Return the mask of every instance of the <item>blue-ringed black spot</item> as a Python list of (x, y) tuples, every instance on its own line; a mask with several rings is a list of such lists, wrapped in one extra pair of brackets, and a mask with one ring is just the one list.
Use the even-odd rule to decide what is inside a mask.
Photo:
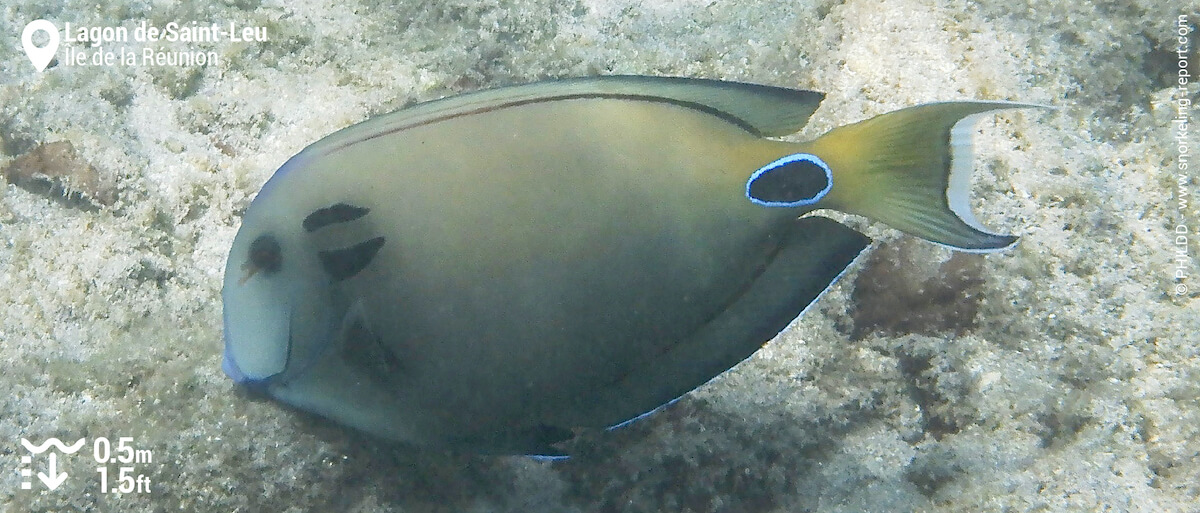
[(760, 168), (753, 173), (747, 182), (746, 189), (746, 197), (756, 204), (771, 207), (794, 207), (811, 205), (822, 199), (832, 188), (832, 174), (830, 168), (817, 155), (798, 153), (783, 157)]

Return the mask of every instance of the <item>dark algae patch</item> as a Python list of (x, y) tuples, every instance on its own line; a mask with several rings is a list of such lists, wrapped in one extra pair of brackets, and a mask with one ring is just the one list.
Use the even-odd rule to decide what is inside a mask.
[(48, 197), (68, 207), (90, 210), (97, 210), (103, 206), (112, 205), (116, 199), (116, 190), (111, 181), (105, 179), (95, 167), (77, 153), (72, 143), (67, 140), (41, 144), (12, 161), (3, 171), (5, 179), (10, 183), (36, 194)]
[(983, 255), (956, 252), (936, 268), (936, 272), (927, 276), (915, 259), (919, 258), (915, 240), (905, 239), (899, 241), (882, 245), (868, 255), (866, 263), (855, 281), (852, 297), (854, 305), (852, 339), (859, 340), (874, 332), (890, 335), (951, 333), (962, 334), (974, 328), (981, 298), (983, 280), (981, 276)]

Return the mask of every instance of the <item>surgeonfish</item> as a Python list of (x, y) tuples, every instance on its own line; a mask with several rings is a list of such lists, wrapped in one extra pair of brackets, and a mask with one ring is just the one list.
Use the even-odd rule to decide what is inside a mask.
[(503, 454), (560, 455), (564, 443), (581, 430), (615, 427), (663, 406), (747, 358), (782, 330), (839, 277), (870, 241), (865, 235), (812, 211), (827, 208), (870, 218), (924, 239), (963, 251), (990, 252), (1011, 246), (1017, 237), (988, 232), (973, 219), (968, 203), (973, 118), (992, 111), (1037, 105), (990, 101), (962, 101), (917, 105), (832, 130), (813, 141), (798, 143), (775, 139), (801, 129), (825, 96), (817, 92), (724, 81), (667, 77), (611, 76), (548, 81), (463, 94), (416, 105), (345, 128), (312, 144), (282, 164), (248, 207), (231, 249), (224, 275), (224, 370), (234, 381), (294, 407), (374, 435), (421, 448)]

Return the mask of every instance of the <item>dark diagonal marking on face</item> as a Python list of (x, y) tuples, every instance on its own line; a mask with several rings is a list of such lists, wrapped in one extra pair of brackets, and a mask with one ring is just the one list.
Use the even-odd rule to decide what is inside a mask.
[(318, 209), (314, 211), (305, 218), (302, 223), (303, 228), (310, 233), (322, 228), (333, 224), (349, 222), (361, 218), (371, 211), (367, 208), (350, 205), (343, 203), (338, 203), (327, 207)]
[(384, 237), (377, 237), (346, 248), (318, 252), (318, 256), (324, 270), (336, 281), (345, 280), (361, 272), (374, 258), (385, 242)]

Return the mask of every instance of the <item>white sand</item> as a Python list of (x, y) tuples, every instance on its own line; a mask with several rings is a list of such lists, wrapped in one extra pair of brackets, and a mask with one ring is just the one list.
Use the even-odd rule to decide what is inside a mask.
[[(8, 184), (0, 189), (0, 410), (0, 451), (11, 470), (0, 474), (1, 511), (1200, 511), (1200, 323), (1195, 172), (1183, 188), (1194, 206), (1178, 209), (1172, 132), (1176, 11), (1166, 2), (1145, 0), (1070, 7), (1067, 2), (965, 2), (954, 0), (853, 0), (843, 3), (665, 1), (646, 6), (632, 0), (411, 2), (387, 7), (352, 0), (316, 2), (304, 7), (252, 0), (181, 6), (166, 2), (66, 2), (66, 7), (16, 0), (0, 8), (0, 31), (9, 43), (0, 55), (0, 168), (38, 143), (66, 140), (120, 186), (117, 206), (96, 213), (75, 209)], [(1016, 249), (983, 258), (980, 312), (966, 333), (875, 334), (851, 343), (853, 270), (804, 317), (752, 359), (658, 415), (585, 444), (571, 462), (548, 463), (519, 458), (415, 455), (325, 427), (238, 391), (220, 371), (222, 268), (242, 210), (277, 166), (310, 142), (336, 129), (414, 101), (479, 87), (593, 73), (665, 74), (725, 78), (826, 91), (829, 96), (802, 137), (913, 103), (964, 98), (1006, 99), (1059, 105), (1058, 113), (1008, 113), (982, 125), (974, 205), (982, 223), (1023, 235)], [(58, 66), (36, 74), (19, 47), (21, 29), (38, 17), (82, 26), (199, 21), (268, 27), (270, 42), (167, 44), (168, 49), (217, 51), (221, 61), (203, 68)], [(153, 481), (150, 493), (101, 494), (91, 443), (120, 435), (153, 452), (153, 462), (133, 466)], [(88, 438), (86, 449), (59, 463), (71, 476), (58, 490), (20, 490), (20, 438), (39, 440)], [(1174, 228), (1189, 226), (1187, 280), (1174, 280)], [(913, 277), (930, 276), (950, 252), (919, 244)], [(897, 231), (851, 219), (878, 240), (896, 240)]]

